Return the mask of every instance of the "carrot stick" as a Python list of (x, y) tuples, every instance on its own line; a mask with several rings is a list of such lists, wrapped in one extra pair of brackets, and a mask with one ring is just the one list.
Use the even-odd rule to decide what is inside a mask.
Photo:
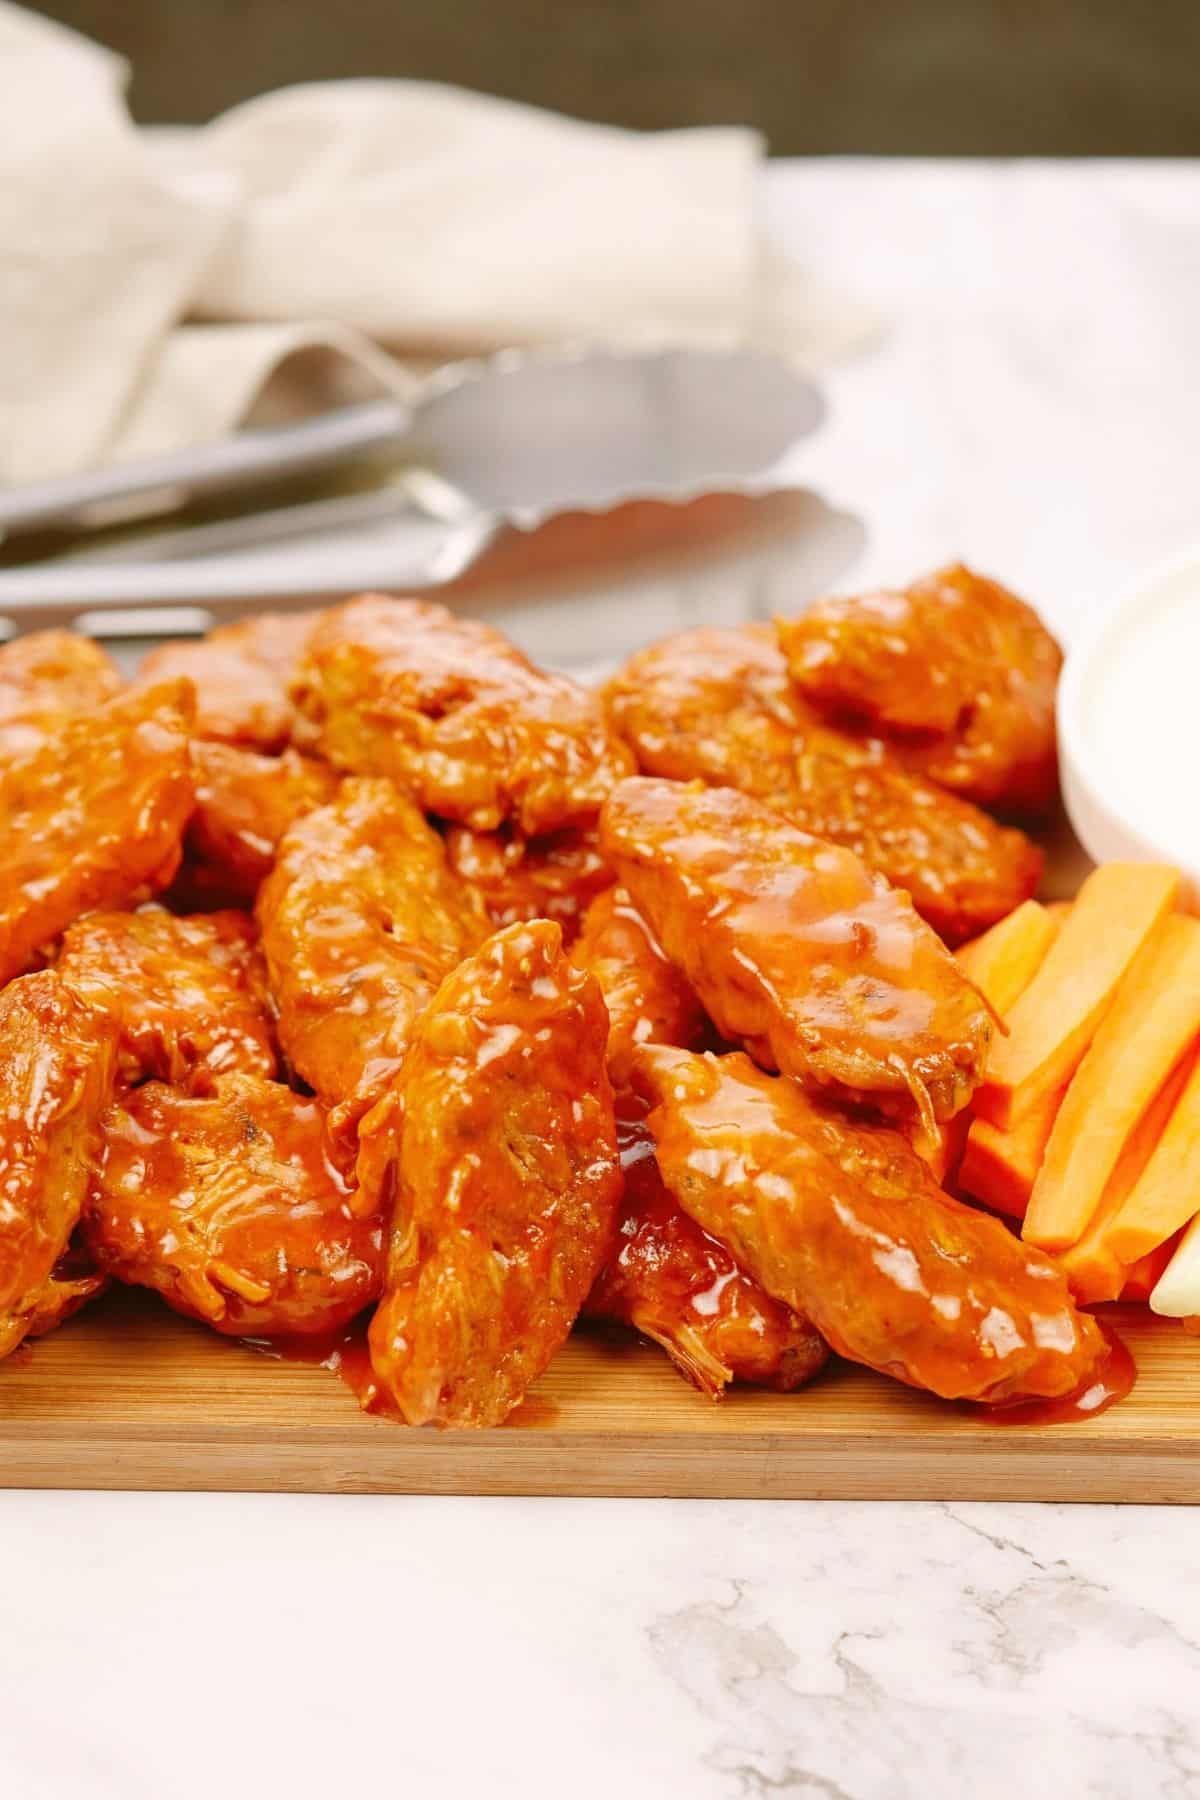
[(960, 948), (955, 954), (965, 973), (1001, 1017), (1005, 1017), (1038, 970), (1059, 930), (1059, 920), (1036, 900), (1027, 900), (986, 932)]
[(971, 1122), (958, 1175), (958, 1188), (994, 1210), (1023, 1219), (1050, 1135), (1066, 1089), (1048, 1094), (1010, 1130), (1005, 1131), (978, 1117)]
[(1180, 1232), (1129, 1267), (1125, 1273), (1125, 1282), (1117, 1298), (1124, 1302), (1147, 1302), (1172, 1259), (1181, 1237)]
[(1101, 866), (1090, 875), (1033, 980), (1016, 1002), (1008, 1018), (1009, 1035), (995, 1042), (986, 1079), (975, 1096), (976, 1113), (1006, 1130), (1048, 1093), (1066, 1084), (1078, 1066), (1122, 980), (1157, 925), (1176, 903), (1180, 880), (1178, 871), (1161, 866), (1114, 863)]
[(1044, 1249), (1061, 1250), (1076, 1242), (1086, 1230), (1101, 1201), (1106, 1184), (1136, 1124), (1200, 1030), (1200, 920), (1176, 914), (1162, 920), (1131, 967), (1079, 1067), (1057, 1117), (1027, 1210), (1023, 1238)]
[(1200, 1209), (1200, 1056), (1194, 1060), (1186, 1086), (1154, 1152), (1137, 1184), (1106, 1228), (1106, 1238), (1113, 1255), (1130, 1264), (1181, 1229)]
[(1156, 1250), (1130, 1265), (1113, 1253), (1107, 1231), (1148, 1164), (1180, 1098), (1192, 1069), (1192, 1055), (1183, 1057), (1157, 1093), (1129, 1137), (1109, 1179), (1094, 1218), (1078, 1242), (1066, 1249), (1058, 1258), (1075, 1296), (1083, 1304), (1123, 1298), (1131, 1282), (1143, 1290), (1129, 1297), (1147, 1299), (1169, 1261)]

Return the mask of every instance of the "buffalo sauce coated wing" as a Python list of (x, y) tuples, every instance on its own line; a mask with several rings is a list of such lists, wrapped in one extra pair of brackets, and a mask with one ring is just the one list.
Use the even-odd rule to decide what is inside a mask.
[(793, 682), (809, 702), (835, 717), (858, 722), (895, 740), (907, 765), (979, 804), (1020, 813), (1043, 813), (1057, 795), (1055, 700), (1063, 654), (1032, 608), (998, 584), (955, 564), (902, 589), (823, 601), (796, 620), (777, 623)]
[(1070, 1394), (1084, 1382), (1106, 1349), (1097, 1324), (1075, 1308), (1065, 1278), (1050, 1259), (1020, 1242), (999, 1222), (942, 1194), (902, 1136), (886, 1128), (856, 1124), (814, 1101), (794, 1082), (764, 1074), (739, 1053), (713, 1058), (660, 1046), (639, 1052), (636, 1082), (653, 1105), (648, 1121), (663, 1178), (675, 1198), (704, 1229), (716, 1235), (773, 1296), (809, 1316), (837, 1353), (943, 1397), (992, 1403)]
[(323, 1111), (318, 1103), (252, 1074), (223, 1076), (201, 1097), (150, 1081), (113, 1106), (104, 1117), (102, 1153), (86, 1204), (83, 1236), (99, 1268), (123, 1282), (154, 1288), (176, 1309), (231, 1335), (293, 1335), (337, 1331), (378, 1296), (382, 1272), (382, 1229), (350, 1216), (347, 1185), (327, 1155)]
[(315, 729), (321, 753), (341, 769), (391, 778), (429, 812), (487, 831), (510, 819), (530, 837), (593, 818), (611, 785), (630, 769), (628, 752), (610, 737), (599, 700), (570, 680), (538, 669), (501, 632), (429, 602), (367, 595), (326, 612), (311, 638), (291, 691), (300, 710)]
[(26, 635), (0, 646), (0, 762), (39, 749), (70, 716), (91, 711), (116, 695), (123, 684), (118, 670), (98, 643), (68, 630), (49, 630)]
[(114, 1028), (69, 991), (52, 971), (43, 971), (11, 982), (0, 994), (0, 1357), (11, 1351), (37, 1322), (46, 1328), (47, 1287), (79, 1217), (97, 1141), (100, 1116), (109, 1102), (114, 1072)]
[(378, 1380), (410, 1424), (498, 1425), (516, 1405), (565, 1339), (610, 1246), (620, 1188), (612, 1093), (604, 1066), (607, 1019), (598, 986), (567, 962), (555, 923), (516, 924), (497, 934), (449, 976), (420, 1022), (399, 1079), (362, 1123), (358, 1169), (363, 1204), (390, 1207), (392, 1223), (384, 1297), (369, 1327), (370, 1358)]
[(70, 719), (42, 749), (11, 761), (0, 773), (0, 983), (31, 964), (37, 952), (85, 910), (126, 905), (168, 884), (178, 866), (182, 833), (193, 801), (187, 737), (191, 698), (187, 683), (177, 682), (117, 698), (89, 714)]
[(334, 800), (297, 820), (282, 841), (275, 868), (259, 892), (257, 912), (283, 1049), (291, 1066), (327, 1104), (340, 1107), (333, 1125), (350, 1124), (371, 1104), (398, 1069), (417, 1019), (447, 973), (486, 937), (489, 923), (473, 893), (448, 870), (442, 841), (413, 803), (385, 780), (349, 779)]
[(545, 917), (559, 923), (568, 946), (578, 933), (581, 917), (595, 895), (612, 885), (613, 877), (599, 850), (593, 827), (581, 827), (530, 839), (508, 827), (495, 832), (477, 832), (466, 826), (451, 825), (445, 835), (447, 855), (453, 871), (477, 890), (493, 925), (498, 929), (513, 923)]
[(290, 742), (296, 721), (294, 709), (288, 695), (288, 684), (318, 615), (311, 613), (264, 614), (219, 627), (200, 641), (166, 644), (147, 653), (140, 666), (139, 680), (142, 685), (176, 677), (188, 677), (196, 687), (197, 703), (195, 726), (197, 736), (272, 753)]
[(610, 683), (605, 693), (614, 727), (629, 744), (646, 774), (739, 789), (785, 813), (799, 828), (842, 845), (911, 896), (918, 912), (950, 943), (958, 943), (995, 922), (1032, 894), (1041, 875), (1041, 852), (1020, 832), (1002, 827), (978, 809), (903, 766), (883, 744), (830, 728), (793, 692), (783, 656), (769, 626), (738, 629), (699, 628), (665, 640), (633, 655)]
[(789, 1392), (811, 1377), (827, 1361), (828, 1349), (809, 1321), (770, 1296), (736, 1264), (728, 1250), (686, 1214), (664, 1186), (654, 1155), (654, 1141), (645, 1125), (646, 1104), (628, 1091), (617, 1096), (618, 1133), (625, 1184), (615, 1247), (588, 1298), (587, 1314), (625, 1323), (660, 1345), (685, 1377), (712, 1399), (718, 1399), (733, 1380)]
[(662, 1346), (685, 1376), (714, 1399), (732, 1379), (787, 1390), (799, 1385), (825, 1360), (825, 1348), (809, 1324), (769, 1298), (723, 1249), (684, 1214), (661, 1184), (645, 1124), (645, 1105), (627, 1089), (637, 1046), (645, 1043), (696, 1044), (707, 1035), (708, 1023), (693, 988), (665, 956), (646, 923), (622, 888), (611, 888), (594, 899), (570, 957), (575, 966), (596, 976), (609, 1016), (607, 1063), (614, 1084), (624, 1189), (617, 1240), (589, 1298), (587, 1312), (632, 1326)]
[(871, 873), (851, 852), (801, 833), (775, 812), (733, 789), (688, 787), (672, 782), (633, 778), (616, 788), (601, 818), (601, 843), (671, 960), (686, 974), (723, 1037), (742, 1040), (759, 1060), (809, 1084), (905, 1117), (914, 1109), (929, 1130), (964, 1106), (983, 1074), (992, 1025), (987, 1009), (938, 938), (916, 915), (908, 898)]
[(623, 889), (610, 888), (591, 903), (571, 955), (575, 966), (596, 976), (609, 1015), (608, 1066), (611, 1079), (618, 1087), (628, 1084), (634, 1049), (641, 1043), (657, 1042), (688, 1046), (701, 1042), (708, 1024), (698, 997), (684, 975), (667, 958), (646, 922)]
[(111, 1285), (109, 1277), (99, 1270), (82, 1241), (79, 1229), (58, 1260), (37, 1296), (29, 1315), (25, 1337), (30, 1340), (49, 1334), (106, 1291)]
[(277, 1070), (272, 1027), (267, 1011), (266, 974), (250, 917), (231, 911), (180, 918), (151, 905), (135, 913), (91, 913), (66, 930), (57, 967), (60, 977), (98, 1010), (111, 1015), (119, 1030), (119, 1074), (130, 1085), (150, 1075), (181, 1085), (199, 1069), (212, 1076), (239, 1070), (270, 1076)]
[(172, 893), (172, 901), (199, 902), (200, 907), (252, 905), (263, 880), (273, 867), (278, 846), (289, 827), (300, 817), (332, 799), (338, 788), (339, 777), (326, 765), (291, 748), (272, 758), (230, 744), (195, 740), (191, 752), (195, 786), (195, 808), (185, 835), (185, 860)]

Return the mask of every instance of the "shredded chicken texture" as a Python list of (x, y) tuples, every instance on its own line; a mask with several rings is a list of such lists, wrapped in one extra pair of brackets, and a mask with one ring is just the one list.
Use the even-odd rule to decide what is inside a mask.
[(48, 969), (13, 981), (0, 992), (0, 1358), (9, 1353), (36, 1326), (46, 1329), (51, 1274), (67, 1247), (80, 1214), (103, 1113), (110, 1099), (115, 1071), (115, 1029), (95, 1013)]
[(572, 943), (586, 909), (596, 895), (612, 885), (614, 877), (599, 850), (593, 825), (528, 838), (510, 826), (494, 832), (474, 831), (467, 826), (451, 825), (444, 834), (450, 867), (476, 889), (495, 928), (538, 918), (550, 918), (561, 926), (565, 943)]
[(914, 911), (907, 896), (890, 888), (847, 850), (806, 835), (766, 807), (731, 789), (709, 789), (641, 778), (620, 785), (600, 821), (602, 844), (672, 962), (685, 974), (723, 1037), (745, 1043), (759, 1061), (833, 1094), (905, 1118), (915, 1110), (929, 1130), (964, 1106), (983, 1074), (991, 1032), (990, 1013), (942, 943)]
[(678, 1203), (777, 1299), (806, 1314), (838, 1354), (943, 1397), (999, 1404), (1025, 1398), (1055, 1398), (1074, 1392), (1107, 1350), (1097, 1324), (1074, 1306), (1065, 1277), (1050, 1258), (1020, 1242), (999, 1222), (944, 1195), (905, 1140), (893, 1130), (851, 1121), (785, 1078), (766, 1075), (739, 1052), (717, 1058), (655, 1045), (639, 1052), (635, 1080), (652, 1107), (648, 1121), (663, 1179)]
[(172, 890), (172, 901), (187, 910), (204, 910), (232, 906), (252, 906), (263, 881), (273, 867), (280, 842), (294, 822), (334, 798), (339, 784), (338, 775), (324, 763), (291, 748), (275, 758), (236, 746), (196, 739), (190, 746), (195, 785), (195, 806), (185, 836), (184, 861)]
[(1034, 892), (1041, 872), (1042, 854), (1022, 832), (1001, 826), (984, 812), (908, 767), (882, 741), (834, 729), (797, 695), (789, 682), (787, 665), (769, 626), (727, 630), (701, 627), (650, 646), (631, 657), (605, 689), (610, 717), (646, 774), (737, 789), (774, 807), (802, 829), (851, 850), (873, 869), (910, 894), (917, 911), (952, 945), (990, 926)]
[(98, 1268), (125, 1283), (153, 1288), (175, 1309), (234, 1335), (310, 1335), (342, 1328), (378, 1296), (382, 1275), (382, 1230), (377, 1222), (359, 1220), (349, 1211), (349, 1185), (329, 1155), (322, 1107), (253, 1073), (223, 1075), (205, 1095), (186, 1095), (160, 1082), (148, 1082), (116, 1103), (104, 1117), (97, 1172), (87, 1195), (84, 1238)]
[(608, 1069), (615, 1086), (627, 1085), (634, 1051), (641, 1043), (658, 1042), (689, 1046), (701, 1043), (708, 1029), (708, 1022), (696, 991), (665, 954), (648, 924), (623, 888), (610, 888), (593, 900), (583, 920), (581, 932), (571, 954), (574, 965), (596, 976), (609, 1016)]
[(513, 1410), (567, 1336), (609, 1249), (621, 1187), (612, 1092), (605, 1070), (607, 1017), (595, 979), (573, 968), (562, 951), (560, 929), (551, 922), (533, 922), (500, 931), (448, 977), (420, 1022), (399, 1079), (362, 1123), (358, 1170), (364, 1204), (389, 1209), (392, 1221), (384, 1297), (368, 1330), (372, 1364), (384, 1390), (410, 1424), (497, 1425)]
[(509, 819), (529, 837), (593, 819), (612, 784), (631, 769), (628, 751), (610, 736), (599, 699), (566, 677), (539, 669), (494, 627), (457, 616), (436, 603), (365, 596), (326, 612), (311, 638), (292, 686), (292, 697), (314, 731), (321, 753), (339, 769), (391, 778), (427, 811), (481, 830), (493, 830)]
[(793, 682), (804, 699), (834, 720), (857, 724), (888, 738), (907, 766), (977, 804), (1020, 815), (1042, 815), (1058, 793), (1055, 704), (1062, 652), (1033, 609), (998, 584), (956, 563), (901, 589), (822, 601), (797, 619), (778, 621), (779, 638)]
[(152, 685), (168, 678), (185, 677), (193, 683), (197, 698), (195, 728), (199, 737), (267, 752), (280, 751), (292, 738), (298, 722), (287, 689), (318, 613), (262, 614), (219, 627), (200, 640), (168, 643), (147, 653), (140, 666), (139, 683)]
[(41, 748), (70, 717), (88, 713), (116, 696), (122, 685), (120, 673), (101, 646), (73, 631), (48, 630), (22, 636), (0, 646), (0, 763)]
[(201, 1071), (207, 1078), (239, 1070), (271, 1076), (277, 1067), (273, 1028), (267, 1006), (266, 973), (250, 916), (234, 911), (178, 917), (153, 904), (134, 912), (91, 912), (65, 932), (57, 967), (61, 979), (114, 1021), (119, 1033), (118, 1067), (121, 1078), (131, 1085), (152, 1075), (182, 1085)]
[(183, 830), (192, 807), (193, 789), (188, 753), (191, 695), (186, 682), (174, 682), (109, 701), (90, 714), (71, 718), (42, 748), (11, 761), (0, 773), (0, 982), (30, 967), (42, 950), (82, 913), (93, 908), (126, 906), (167, 886), (179, 865)]
[(259, 892), (257, 910), (282, 1047), (291, 1067), (336, 1112), (333, 1127), (352, 1126), (380, 1094), (399, 1068), (416, 1022), (445, 976), (488, 935), (489, 923), (475, 894), (448, 869), (443, 842), (414, 804), (386, 780), (349, 779), (332, 802), (305, 815), (284, 835), (275, 868)]
[(687, 1380), (714, 1401), (734, 1382), (791, 1392), (808, 1380), (828, 1361), (828, 1348), (806, 1317), (771, 1297), (734, 1259), (727, 1249), (686, 1214), (665, 1187), (656, 1162), (654, 1141), (645, 1125), (646, 1104), (628, 1090), (618, 1096), (618, 1133), (625, 1189), (614, 1248), (590, 1294), (587, 1314), (628, 1325), (660, 1346)]

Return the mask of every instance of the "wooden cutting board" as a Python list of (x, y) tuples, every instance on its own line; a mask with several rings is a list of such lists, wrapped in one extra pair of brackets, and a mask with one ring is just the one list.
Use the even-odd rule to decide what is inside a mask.
[(276, 1361), (170, 1314), (150, 1295), (118, 1291), (0, 1367), (0, 1486), (17, 1487), (628, 1496), (1187, 1502), (1200, 1501), (1200, 1341), (1138, 1309), (1111, 1309), (1139, 1367), (1131, 1398), (1096, 1419), (1067, 1425), (994, 1425), (854, 1367), (840, 1364), (791, 1397), (738, 1389), (716, 1406), (687, 1386), (655, 1348), (598, 1332), (575, 1335), (506, 1427), (485, 1433), (417, 1431), (363, 1413), (337, 1375), (320, 1367)]

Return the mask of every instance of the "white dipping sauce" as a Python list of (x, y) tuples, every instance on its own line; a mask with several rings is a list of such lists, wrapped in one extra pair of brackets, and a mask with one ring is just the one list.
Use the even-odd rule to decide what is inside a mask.
[[(1088, 784), (1104, 803), (1124, 819), (1142, 841), (1143, 852), (1196, 870), (1200, 865), (1200, 563), (1198, 559), (1162, 574), (1120, 607), (1090, 648), (1076, 693), (1074, 726)], [(1116, 844), (1107, 853), (1122, 853)]]

